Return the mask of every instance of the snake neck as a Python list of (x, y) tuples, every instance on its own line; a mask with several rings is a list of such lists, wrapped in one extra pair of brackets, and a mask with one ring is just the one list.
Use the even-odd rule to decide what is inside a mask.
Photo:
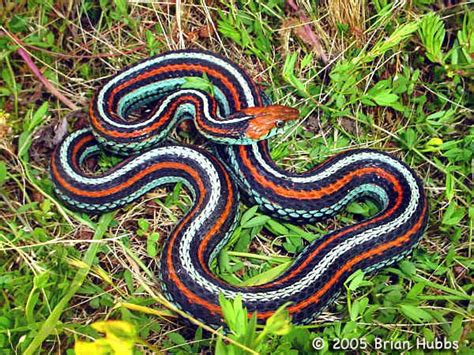
[[(209, 140), (215, 143), (237, 145), (248, 145), (269, 138), (286, 130), (298, 117), (298, 110), (280, 105), (263, 106), (258, 94), (255, 101), (242, 98), (249, 96), (253, 98), (256, 87), (251, 92), (229, 91), (227, 86), (221, 84), (228, 82), (236, 68), (222, 60), (228, 66), (229, 78), (222, 70), (209, 72), (209, 79), (213, 89), (212, 94), (196, 89), (186, 89), (187, 80), (194, 78), (218, 62), (217, 58), (211, 59), (207, 55), (190, 52), (168, 54), (166, 62), (170, 62), (165, 69), (160, 62), (166, 57), (151, 59), (139, 65), (123, 70), (110, 79), (94, 96), (89, 107), (90, 121), (95, 135), (99, 142), (107, 149), (123, 155), (132, 154), (147, 149), (162, 142), (179, 121), (186, 119), (193, 119), (199, 132)], [(131, 120), (131, 115), (139, 109), (144, 109), (143, 119)], [(190, 58), (188, 62), (183, 64), (183, 58)]]
[(207, 93), (199, 90), (191, 89), (182, 89), (169, 94), (165, 99), (149, 103), (145, 97), (139, 102), (141, 107), (149, 105), (154, 105), (144, 119), (132, 122), (128, 119), (136, 106), (138, 101), (128, 101), (128, 106), (121, 105), (115, 113), (108, 107), (103, 110), (99, 119), (98, 107), (103, 106), (103, 102), (93, 99), (90, 109), (91, 123), (96, 137), (102, 145), (109, 150), (125, 155), (141, 151), (158, 144), (167, 137), (176, 124), (184, 120), (192, 120), (201, 134), (209, 140), (215, 143), (230, 145), (249, 145), (268, 138), (284, 131), (289, 122), (294, 121), (298, 116), (298, 110), (279, 105), (274, 105), (266, 107), (251, 107), (222, 116), (216, 99)]

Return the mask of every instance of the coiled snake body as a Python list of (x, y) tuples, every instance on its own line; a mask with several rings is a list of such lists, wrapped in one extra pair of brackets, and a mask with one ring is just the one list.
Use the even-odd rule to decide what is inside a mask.
[[(117, 73), (94, 95), (89, 111), (92, 128), (75, 131), (58, 146), (51, 160), (51, 173), (58, 197), (72, 208), (92, 213), (100, 213), (118, 208), (135, 200), (152, 189), (165, 184), (182, 182), (191, 193), (195, 203), (166, 240), (160, 260), (159, 276), (165, 296), (178, 307), (209, 324), (220, 325), (222, 316), (217, 297), (220, 293), (232, 299), (240, 294), (249, 312), (257, 311), (258, 320), (265, 321), (282, 303), (291, 302), (288, 309), (295, 323), (306, 323), (312, 320), (334, 296), (348, 277), (357, 269), (374, 270), (400, 259), (416, 245), (427, 223), (427, 203), (421, 181), (408, 166), (387, 154), (371, 150), (352, 150), (341, 153), (302, 174), (290, 173), (277, 167), (270, 157), (266, 139), (281, 131), (297, 117), (295, 110), (277, 105), (269, 105), (261, 91), (239, 67), (218, 55), (204, 51), (184, 50), (163, 54), (146, 60)], [(215, 276), (209, 266), (228, 239), (235, 226), (239, 198), (238, 189), (266, 213), (292, 222), (310, 222), (334, 215), (354, 199), (368, 196), (378, 204), (380, 212), (367, 220), (329, 233), (307, 246), (289, 269), (273, 281), (259, 286), (243, 287), (229, 285)], [(178, 121), (193, 118), (199, 131), (213, 141), (219, 158), (202, 149), (174, 144), (158, 146)], [(132, 154), (116, 167), (99, 176), (87, 174), (81, 166), (85, 159), (103, 148), (122, 154)], [(202, 78), (203, 74), (212, 85), (212, 95), (203, 91), (189, 88), (190, 78)], [(136, 109), (157, 102), (154, 110), (139, 121), (127, 121), (128, 115)]]

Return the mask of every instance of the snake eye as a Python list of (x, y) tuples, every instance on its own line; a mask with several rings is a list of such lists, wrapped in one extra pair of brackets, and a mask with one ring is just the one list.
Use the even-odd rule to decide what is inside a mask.
[(275, 126), (278, 128), (282, 128), (284, 125), (285, 124), (284, 121), (280, 120), (278, 120), (275, 122)]

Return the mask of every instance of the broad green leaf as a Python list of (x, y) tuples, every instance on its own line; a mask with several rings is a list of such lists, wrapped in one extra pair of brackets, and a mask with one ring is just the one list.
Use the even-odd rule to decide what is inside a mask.
[(455, 191), (455, 181), (453, 178), (452, 174), (448, 171), (446, 173), (446, 180), (445, 185), (446, 187), (445, 194), (448, 201), (451, 201), (454, 195)]
[(405, 131), (400, 133), (400, 137), (405, 146), (409, 149), (413, 149), (415, 146), (417, 140), (416, 139), (416, 133), (414, 129), (413, 128), (409, 128)]
[(227, 250), (222, 250), (219, 254), (219, 259), (218, 257), (219, 265), (219, 270), (222, 272), (228, 272), (230, 269), (230, 261), (229, 256)]
[(285, 226), (278, 222), (272, 219), (271, 219), (266, 222), (266, 227), (273, 233), (279, 236), (286, 236), (289, 232), (287, 228)]
[(363, 314), (368, 304), (369, 300), (366, 296), (362, 298), (354, 301), (351, 306), (350, 313), (350, 317), (352, 321), (356, 321), (358, 317), (358, 316)]
[(426, 322), (427, 322), (433, 319), (432, 318), (431, 314), (417, 306), (402, 304), (400, 307), (400, 311), (407, 317), (412, 320), (419, 323)]
[(115, 5), (119, 14), (124, 15), (128, 14), (127, 13), (127, 1), (125, 0), (114, 0)]
[(372, 97), (373, 100), (380, 106), (389, 106), (394, 103), (398, 100), (398, 96), (395, 94), (391, 93), (387, 91), (383, 91)]
[(34, 287), (38, 289), (43, 289), (47, 284), (49, 277), (49, 272), (46, 271), (39, 274), (35, 275), (33, 279), (34, 283)]
[(407, 299), (411, 299), (416, 300), (418, 296), (418, 295), (422, 293), (425, 286), (425, 283), (422, 283), (421, 282), (414, 284), (414, 285), (410, 290), (407, 295)]
[(285, 262), (264, 272), (258, 274), (246, 280), (239, 285), (243, 286), (252, 286), (261, 285), (269, 282), (275, 279), (285, 271), (292, 263), (292, 261), (288, 261), (290, 262)]
[(146, 219), (142, 218), (139, 218), (137, 222), (139, 228), (144, 231), (147, 231), (149, 227), (149, 223)]
[(286, 308), (289, 304), (285, 304), (280, 306), (271, 317), (267, 319), (264, 329), (261, 334), (280, 335), (285, 335), (289, 333), (292, 328), (288, 312)]
[(181, 347), (179, 348), (189, 352), (191, 351), (191, 348), (187, 341), (182, 335), (175, 331), (173, 332), (171, 332), (167, 333), (167, 337), (175, 344)]
[(420, 38), (426, 50), (426, 55), (429, 60), (436, 63), (443, 64), (444, 62), (444, 55), (442, 50), (442, 46), (445, 36), (446, 31), (444, 24), (439, 15), (433, 12), (431, 12), (421, 19), (419, 31)]
[(240, 224), (243, 225), (255, 215), (258, 209), (258, 205), (255, 205), (244, 212), (241, 218)]
[(242, 228), (251, 228), (255, 227), (262, 226), (266, 223), (271, 219), (269, 216), (263, 215), (259, 215), (241, 224)]
[(346, 207), (347, 212), (354, 214), (365, 216), (367, 216), (369, 211), (368, 207), (364, 204), (357, 202), (353, 202)]
[(286, 226), (289, 229), (290, 233), (302, 238), (310, 242), (316, 239), (316, 238), (315, 234), (306, 231), (300, 227), (293, 224), (287, 223)]
[(159, 239), (160, 236), (158, 232), (153, 232), (148, 236), (147, 241), (147, 253), (151, 258), (156, 257), (157, 253), (157, 243)]
[(27, 130), (31, 131), (32, 130), (38, 125), (41, 123), (44, 117), (47, 113), (49, 105), (47, 101), (45, 101), (35, 112), (32, 116), (32, 117), (28, 124)]
[(463, 319), (464, 319), (463, 315), (460, 315), (460, 314), (455, 316), (451, 323), (449, 331), (449, 339), (452, 341), (459, 341), (462, 335), (463, 331)]
[(208, 93), (212, 95), (214, 95), (214, 86), (206, 74), (203, 74), (203, 77), (189, 77), (185, 78), (185, 83), (181, 85), (181, 88), (185, 88), (196, 89), (201, 90)]
[(353, 291), (360, 287), (372, 285), (373, 284), (369, 281), (363, 280), (364, 276), (365, 276), (363, 270), (359, 270), (354, 273), (346, 280), (345, 285), (349, 285), (347, 286), (349, 290)]
[(408, 276), (412, 276), (416, 274), (416, 268), (414, 264), (407, 260), (402, 260), (399, 265), (402, 271)]
[(465, 214), (465, 209), (463, 208), (458, 207), (455, 202), (451, 202), (445, 212), (442, 219), (442, 223), (443, 225), (452, 226), (456, 225), (464, 218)]

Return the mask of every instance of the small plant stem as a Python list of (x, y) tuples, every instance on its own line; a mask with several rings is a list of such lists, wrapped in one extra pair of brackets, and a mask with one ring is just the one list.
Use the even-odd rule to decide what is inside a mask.
[(281, 263), (287, 262), (292, 260), (291, 258), (282, 256), (273, 256), (261, 255), (243, 252), (229, 251), (227, 252), (229, 256), (233, 256), (256, 259)]
[(128, 309), (131, 310), (137, 311), (142, 313), (154, 315), (160, 317), (171, 317), (176, 318), (177, 316), (171, 312), (167, 310), (158, 310), (148, 307), (135, 304), (126, 302), (121, 302), (117, 304), (117, 307), (123, 307)]
[(20, 55), (32, 72), (45, 87), (51, 94), (55, 96), (64, 104), (72, 110), (77, 110), (80, 108), (70, 100), (63, 95), (57, 88), (53, 86), (49, 80), (45, 77), (34, 63), (27, 51), (20, 47), (17, 51), (19, 55)]

